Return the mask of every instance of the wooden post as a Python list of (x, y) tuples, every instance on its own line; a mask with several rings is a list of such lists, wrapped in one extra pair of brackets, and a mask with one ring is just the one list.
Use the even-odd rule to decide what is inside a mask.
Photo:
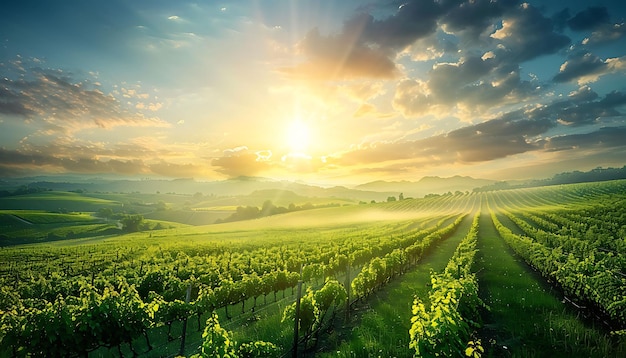
[(346, 277), (345, 284), (347, 296), (346, 300), (345, 317), (345, 324), (347, 325), (349, 321), (350, 317), (350, 297), (351, 287), (350, 282), (351, 284), (350, 273), (350, 263), (349, 261), (346, 267)]
[(294, 327), (294, 332), (292, 356), (293, 358), (297, 358), (298, 354), (299, 328), (299, 323), (300, 305), (302, 285), (303, 281), (299, 279), (298, 284), (297, 293), (295, 314)]

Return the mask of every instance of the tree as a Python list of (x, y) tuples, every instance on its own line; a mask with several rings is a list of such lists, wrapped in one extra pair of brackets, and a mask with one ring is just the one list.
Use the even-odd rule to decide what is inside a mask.
[(127, 232), (136, 232), (141, 230), (142, 224), (144, 219), (142, 215), (127, 215), (121, 219), (122, 227), (123, 230)]
[(399, 199), (400, 201), (404, 200), (404, 196), (403, 193), (400, 193), (399, 195)]
[(276, 209), (276, 208), (272, 202), (271, 200), (266, 200), (263, 204), (262, 206), (261, 213), (262, 216), (268, 216), (273, 215)]
[(167, 204), (163, 201), (159, 201), (156, 205), (156, 210), (159, 211), (164, 211), (168, 209)]
[(113, 216), (113, 212), (111, 208), (106, 207), (104, 208), (100, 208), (97, 213), (97, 216), (100, 217), (104, 218), (107, 220), (108, 220)]
[(396, 197), (392, 196), (390, 196), (387, 198), (387, 202), (394, 202), (396, 201)]

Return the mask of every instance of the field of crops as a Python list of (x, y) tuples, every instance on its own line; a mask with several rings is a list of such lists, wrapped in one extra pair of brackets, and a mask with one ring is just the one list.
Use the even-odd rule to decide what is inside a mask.
[[(91, 240), (81, 239), (0, 248), (0, 356), (159, 356), (228, 354), (241, 357), (290, 355), (295, 348), (299, 354), (348, 357), (375, 356), (466, 356), (477, 357), (576, 356), (599, 357), (626, 356), (626, 180), (439, 196), (382, 203), (309, 210), (245, 221), (194, 227), (183, 226)], [(45, 225), (65, 220), (88, 221), (88, 217), (73, 213), (53, 218), (38, 212), (0, 211), (0, 223), (18, 220)]]

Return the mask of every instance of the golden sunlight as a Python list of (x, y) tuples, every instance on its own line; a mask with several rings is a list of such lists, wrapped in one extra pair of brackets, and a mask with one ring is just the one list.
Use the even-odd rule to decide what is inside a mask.
[(304, 152), (308, 148), (310, 140), (310, 132), (308, 126), (300, 120), (296, 119), (288, 126), (286, 134), (287, 136), (287, 142), (291, 151), (296, 152)]

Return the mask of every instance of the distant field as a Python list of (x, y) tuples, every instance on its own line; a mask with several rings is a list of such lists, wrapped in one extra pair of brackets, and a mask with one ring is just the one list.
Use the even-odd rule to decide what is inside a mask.
[[(38, 210), (0, 210), (0, 246), (63, 240), (106, 235), (117, 235), (121, 234), (120, 225), (117, 220), (107, 220), (93, 216), (92, 213), (57, 213)], [(181, 228), (188, 225), (166, 220), (152, 220), (148, 218), (143, 222), (147, 230)]]
[(101, 208), (109, 207), (107, 208), (117, 209), (123, 207), (120, 202), (92, 197), (86, 196), (78, 193), (49, 191), (51, 192), (43, 192), (32, 194), (4, 197), (0, 198), (0, 209), (35, 210), (51, 211), (94, 212)]
[(22, 219), (33, 224), (44, 224), (67, 223), (81, 223), (92, 222), (96, 220), (93, 216), (87, 213), (74, 213), (64, 214), (47, 212), (39, 210), (0, 210), (0, 215), (11, 215)]

